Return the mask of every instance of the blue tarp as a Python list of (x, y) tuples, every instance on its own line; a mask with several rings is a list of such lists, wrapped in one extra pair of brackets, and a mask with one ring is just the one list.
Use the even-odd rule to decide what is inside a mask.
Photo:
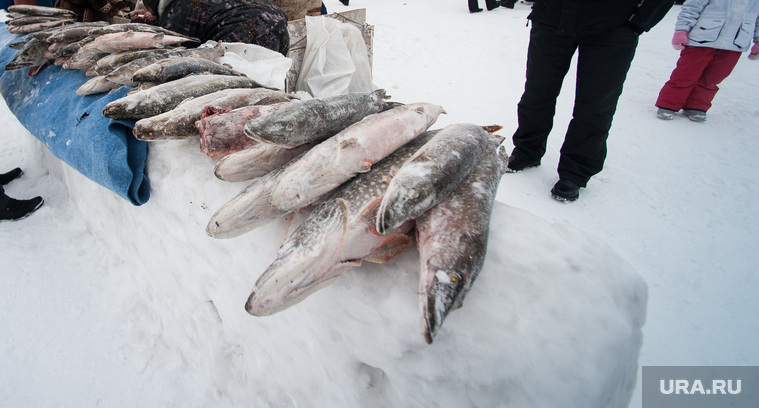
[(150, 186), (145, 170), (148, 154), (148, 143), (135, 138), (132, 133), (134, 120), (112, 120), (102, 116), (102, 109), (108, 103), (124, 96), (130, 88), (123, 87), (106, 94), (82, 96), (76, 94), (76, 90), (89, 79), (81, 70), (65, 70), (53, 65), (47, 67), (35, 76), (29, 77), (27, 68), (11, 71), (4, 71), (5, 65), (12, 60), (17, 52), (6, 45), (22, 37), (9, 33), (4, 27), (0, 30), (0, 91), (11, 111), (28, 131), (47, 146), (54, 155), (90, 179), (107, 188), (136, 205), (141, 205), (148, 201), (150, 194)]

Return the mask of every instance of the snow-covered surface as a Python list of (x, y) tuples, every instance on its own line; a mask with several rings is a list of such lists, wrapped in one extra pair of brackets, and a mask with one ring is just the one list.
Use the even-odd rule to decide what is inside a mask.
[[(705, 124), (692, 123), (680, 115), (668, 123), (655, 118), (654, 99), (678, 57), (669, 44), (678, 6), (660, 24), (643, 36), (614, 121), (605, 171), (593, 178), (576, 203), (562, 204), (550, 198), (559, 150), (572, 109), (573, 73), (568, 76), (542, 167), (503, 176), (492, 218), (489, 249), (485, 267), (460, 310), (451, 312), (434, 344), (425, 345), (418, 328), (418, 253), (410, 249), (386, 265), (364, 264), (291, 309), (269, 317), (250, 317), (242, 307), (254, 282), (273, 259), (286, 227), (278, 221), (231, 240), (216, 240), (205, 235), (205, 226), (213, 212), (248, 184), (220, 182), (213, 175), (213, 162), (199, 151), (197, 140), (152, 143), (148, 168), (153, 194), (146, 205), (137, 208), (58, 161), (2, 107), (0, 172), (21, 165), (26, 174), (5, 188), (16, 199), (42, 195), (46, 205), (24, 221), (0, 224), (0, 405), (10, 407), (73, 406), (422, 406), (599, 407), (640, 406), (639, 365), (758, 365), (759, 355), (754, 343), (759, 332), (757, 288), (757, 175), (758, 64), (743, 57), (718, 94)], [(400, 102), (431, 102), (447, 109), (433, 128), (459, 122), (502, 125), (508, 151), (524, 79), (528, 5), (470, 14), (462, 0), (352, 0), (350, 8), (367, 8), (367, 20), (375, 26), (373, 81)], [(348, 9), (336, 0), (326, 1), (329, 11)]]

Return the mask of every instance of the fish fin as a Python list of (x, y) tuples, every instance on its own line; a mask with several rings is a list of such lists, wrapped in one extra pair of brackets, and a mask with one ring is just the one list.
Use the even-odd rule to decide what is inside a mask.
[(495, 124), (493, 125), (489, 125), (481, 126), (483, 130), (487, 131), (488, 133), (492, 134), (504, 128), (503, 127), (503, 126)]
[(379, 196), (381, 197), (376, 198), (369, 203), (358, 216), (357, 223), (360, 224), (370, 225), (371, 227), (370, 232), (377, 236), (383, 236), (375, 229), (376, 221), (376, 217), (382, 201), (383, 196)]
[(366, 261), (374, 263), (385, 263), (398, 255), (408, 248), (412, 244), (412, 240), (409, 235), (401, 234), (392, 234), (386, 236), (387, 238), (379, 245), (373, 249), (371, 253), (363, 258)]

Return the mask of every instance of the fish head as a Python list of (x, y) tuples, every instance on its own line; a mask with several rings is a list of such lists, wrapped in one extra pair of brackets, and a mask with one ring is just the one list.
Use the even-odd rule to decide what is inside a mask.
[(415, 170), (399, 174), (390, 181), (377, 214), (376, 230), (381, 234), (385, 234), (408, 220), (415, 219), (430, 207), (436, 198), (436, 187), (432, 184), (427, 182), (429, 173), (434, 170), (434, 164), (421, 160), (408, 162), (404, 165), (406, 170)]
[(461, 307), (463, 300), (470, 288), (476, 272), (467, 265), (452, 264), (450, 255), (435, 255), (427, 260), (423, 274), (428, 279), (424, 283), (423, 292), (420, 298), (422, 312), (421, 319), (422, 333), (427, 343), (431, 343), (450, 311)]
[(354, 264), (340, 264), (338, 260), (344, 246), (348, 223), (348, 209), (344, 200), (333, 200), (325, 203), (317, 208), (315, 214), (309, 217), (288, 237), (279, 250), (276, 259), (258, 279), (246, 304), (246, 309), (251, 315), (260, 316), (270, 315), (295, 305), (312, 293), (334, 282), (343, 270)]
[[(291, 147), (301, 144), (292, 140), (300, 140), (305, 138), (299, 135), (305, 135), (309, 134), (308, 123), (306, 119), (308, 112), (297, 108), (297, 104), (280, 107), (276, 116), (265, 115), (251, 120), (246, 123), (243, 129), (245, 134), (249, 137), (260, 142), (273, 144), (287, 147)], [(288, 107), (293, 105), (293, 109)]]

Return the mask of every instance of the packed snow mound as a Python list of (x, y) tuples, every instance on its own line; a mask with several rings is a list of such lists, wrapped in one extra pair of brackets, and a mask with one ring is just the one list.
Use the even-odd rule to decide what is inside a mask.
[[(4, 224), (0, 232), (0, 247), (12, 249), (13, 257), (0, 260), (0, 286), (13, 289), (0, 296), (0, 314), (7, 328), (0, 351), (4, 362), (0, 382), (6, 385), (2, 399), (9, 407), (40, 406), (54, 400), (61, 405), (162, 406), (384, 407), (388, 406), (621, 407), (628, 405), (634, 387), (647, 299), (647, 284), (605, 243), (565, 223), (549, 223), (528, 212), (497, 202), (493, 210), (487, 260), (463, 307), (450, 313), (433, 345), (427, 345), (420, 333), (418, 297), (418, 254), (413, 247), (385, 265), (367, 264), (344, 273), (337, 282), (273, 317), (252, 317), (243, 306), (256, 279), (274, 258), (288, 221), (277, 221), (231, 240), (208, 238), (204, 229), (213, 212), (248, 184), (222, 182), (213, 176), (213, 162), (199, 151), (197, 139), (151, 144), (148, 168), (152, 189), (151, 201), (138, 208), (63, 164), (29, 134), (21, 130), (1, 159), (8, 165), (15, 156), (30, 164), (22, 186), (15, 182), (8, 194), (23, 198), (41, 184), (47, 204), (23, 222)], [(35, 248), (31, 251), (16, 251), (11, 248)]]

